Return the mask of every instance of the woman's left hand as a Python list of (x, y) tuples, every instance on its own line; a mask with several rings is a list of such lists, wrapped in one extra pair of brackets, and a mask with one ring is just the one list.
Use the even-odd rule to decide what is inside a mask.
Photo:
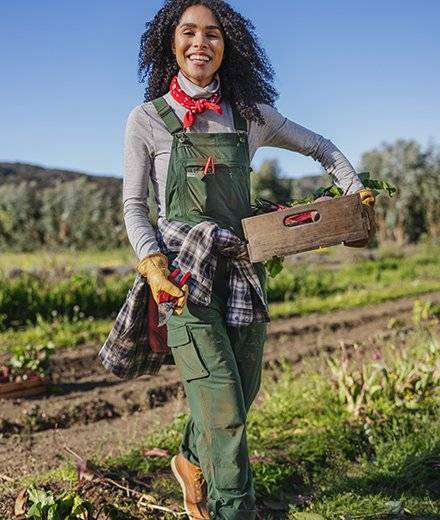
[(374, 206), (375, 202), (375, 199), (374, 194), (372, 190), (368, 188), (363, 188), (359, 190), (355, 193), (359, 193), (361, 201), (361, 203), (366, 205), (373, 206)]

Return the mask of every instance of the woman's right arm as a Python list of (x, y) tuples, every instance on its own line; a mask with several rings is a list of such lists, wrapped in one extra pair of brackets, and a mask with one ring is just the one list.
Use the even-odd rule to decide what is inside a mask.
[(154, 151), (149, 148), (145, 135), (149, 132), (151, 137), (151, 126), (148, 117), (139, 105), (131, 111), (128, 117), (125, 131), (123, 185), (123, 215), (129, 241), (139, 259), (156, 252), (160, 251), (156, 239), (154, 229), (149, 219), (148, 194), (148, 184), (154, 165), (153, 161)]

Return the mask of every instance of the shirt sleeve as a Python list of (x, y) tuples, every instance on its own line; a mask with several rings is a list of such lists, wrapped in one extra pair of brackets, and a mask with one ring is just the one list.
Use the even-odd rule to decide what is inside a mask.
[(139, 260), (149, 254), (160, 251), (156, 240), (155, 231), (149, 219), (150, 213), (148, 203), (148, 188), (151, 172), (154, 166), (153, 159), (153, 152), (149, 148), (147, 143), (146, 134), (151, 132), (151, 125), (144, 111), (139, 107), (135, 107), (130, 113), (127, 120), (125, 132), (123, 171), (123, 215), (129, 241)]
[(335, 184), (341, 188), (346, 195), (353, 193), (364, 186), (350, 162), (330, 140), (290, 120), (282, 115), (274, 108), (266, 104), (257, 104), (265, 120), (265, 125), (260, 126), (252, 122), (252, 130), (255, 134), (257, 148), (264, 146), (283, 148), (300, 153), (306, 156), (310, 156), (316, 161), (320, 162)]

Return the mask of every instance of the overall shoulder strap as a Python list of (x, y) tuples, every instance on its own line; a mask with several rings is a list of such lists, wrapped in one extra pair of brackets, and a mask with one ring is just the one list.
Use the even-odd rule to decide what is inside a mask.
[(236, 130), (245, 131), (247, 131), (247, 122), (245, 118), (239, 113), (235, 105), (235, 103), (231, 103), (232, 111), (233, 112), (234, 126)]
[(181, 121), (180, 121), (172, 108), (162, 96), (153, 100), (152, 101), (153, 105), (164, 122), (169, 132), (173, 135), (178, 132), (184, 130)]

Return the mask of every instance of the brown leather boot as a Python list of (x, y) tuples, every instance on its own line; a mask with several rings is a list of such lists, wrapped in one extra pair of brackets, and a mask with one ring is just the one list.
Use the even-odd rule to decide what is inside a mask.
[(184, 503), (185, 510), (191, 520), (209, 520), (209, 514), (206, 503), (207, 493), (206, 483), (201, 468), (191, 463), (180, 453), (171, 459), (171, 468), (183, 491)]

